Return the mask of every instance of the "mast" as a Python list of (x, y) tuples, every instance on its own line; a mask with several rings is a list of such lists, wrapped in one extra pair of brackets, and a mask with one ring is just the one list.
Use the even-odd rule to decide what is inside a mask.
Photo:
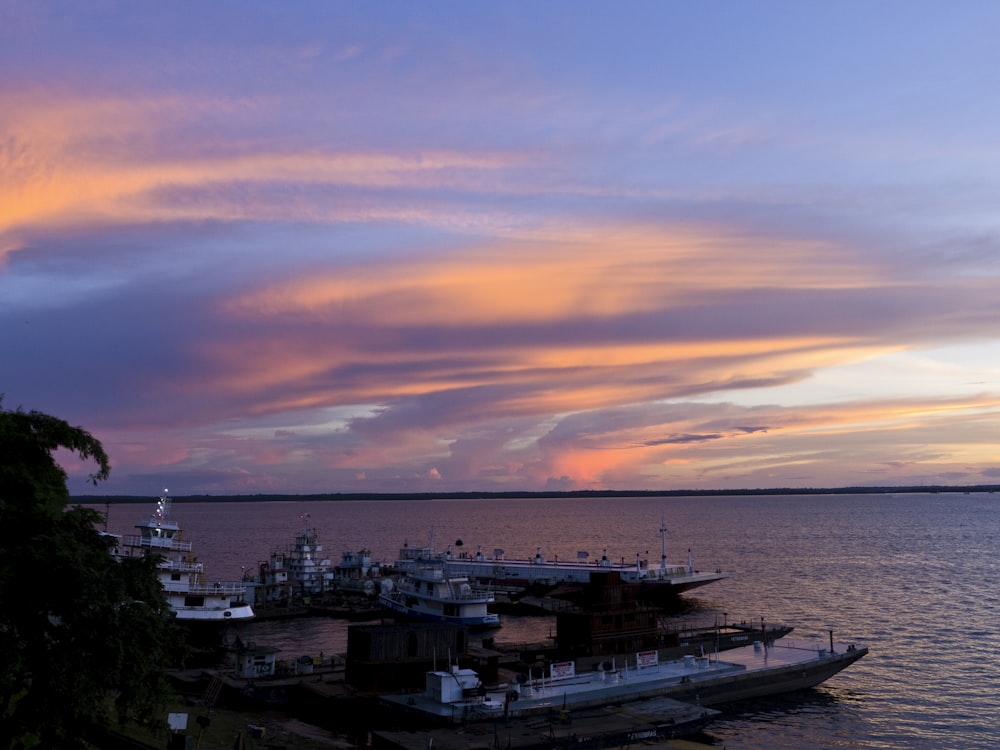
[(661, 513), (661, 525), (660, 529), (661, 541), (661, 570), (666, 570), (666, 529), (663, 515)]

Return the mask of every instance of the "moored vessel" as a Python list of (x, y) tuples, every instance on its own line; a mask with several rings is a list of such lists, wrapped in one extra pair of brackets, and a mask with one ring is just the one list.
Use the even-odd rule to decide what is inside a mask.
[[(666, 528), (661, 518), (661, 556), (658, 564), (652, 564), (637, 552), (632, 562), (623, 557), (616, 561), (609, 557), (606, 548), (599, 559), (591, 561), (588, 551), (578, 551), (575, 560), (548, 559), (541, 548), (537, 548), (534, 556), (527, 559), (507, 559), (503, 549), (495, 548), (490, 556), (480, 546), (474, 554), (455, 552), (451, 546), (440, 557), (449, 572), (494, 587), (529, 589), (549, 589), (549, 595), (575, 600), (582, 595), (583, 588), (589, 585), (599, 576), (616, 572), (621, 583), (636, 588), (639, 600), (662, 605), (683, 592), (727, 578), (729, 574), (719, 569), (707, 572), (695, 569), (690, 548), (685, 562), (667, 563)], [(432, 554), (428, 548), (412, 548), (407, 550), (412, 558), (421, 559)]]
[(466, 576), (452, 575), (442, 564), (427, 563), (413, 567), (395, 580), (384, 579), (379, 597), (379, 604), (390, 611), (408, 618), (434, 622), (444, 622), (457, 624), (472, 628), (492, 628), (501, 626), (499, 615), (488, 611), (488, 606), (495, 600), (492, 592), (473, 585)]
[(381, 698), (382, 702), (432, 723), (450, 723), (533, 715), (556, 711), (625, 703), (660, 696), (707, 706), (783, 693), (815, 686), (853, 664), (868, 652), (868, 648), (834, 643), (831, 635), (829, 644), (797, 642), (782, 638), (770, 645), (760, 643), (702, 657), (692, 656), (661, 662), (656, 651), (637, 652), (623, 661), (612, 659), (599, 664), (591, 671), (577, 672), (574, 662), (559, 662), (529, 673), (510, 684), (486, 687), (474, 670), (455, 667), (448, 670), (427, 672), (425, 693), (388, 695)]
[(323, 547), (318, 540), (317, 530), (310, 526), (311, 514), (302, 514), (303, 528), (295, 537), (293, 546), (285, 559), (289, 572), (289, 577), (301, 598), (306, 599), (315, 596), (324, 596), (336, 587), (334, 570), (331, 560), (323, 555)]
[(365, 547), (358, 551), (347, 550), (342, 553), (341, 561), (335, 568), (335, 572), (337, 587), (344, 592), (359, 593), (369, 596), (374, 596), (377, 591), (377, 585), (381, 578), (381, 564), (372, 561), (372, 552)]
[(158, 499), (155, 510), (147, 520), (136, 525), (139, 534), (119, 536), (117, 554), (124, 556), (156, 555), (160, 558), (157, 567), (159, 580), (179, 623), (225, 624), (251, 620), (254, 616), (253, 608), (245, 599), (247, 588), (244, 582), (209, 581), (206, 577), (203, 564), (192, 554), (192, 543), (184, 539), (181, 527), (170, 519), (170, 501), (165, 491)]

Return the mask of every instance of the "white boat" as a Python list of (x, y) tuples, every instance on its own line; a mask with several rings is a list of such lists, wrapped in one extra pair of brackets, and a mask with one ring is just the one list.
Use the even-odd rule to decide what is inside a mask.
[(422, 566), (441, 564), (451, 556), (450, 549), (445, 553), (435, 553), (433, 549), (433, 529), (431, 535), (431, 544), (422, 547), (410, 546), (408, 541), (404, 541), (396, 559), (390, 567), (390, 571), (399, 572), (407, 572)]
[(337, 586), (342, 592), (363, 594), (367, 596), (375, 596), (377, 589), (377, 583), (381, 577), (381, 565), (377, 562), (373, 562), (370, 549), (364, 548), (359, 551), (347, 550), (342, 553), (341, 562), (336, 566), (335, 571)]
[(383, 580), (378, 602), (386, 609), (408, 618), (434, 622), (445, 622), (463, 625), (472, 628), (492, 628), (501, 626), (499, 615), (488, 611), (488, 606), (494, 602), (493, 592), (472, 585), (467, 577), (452, 575), (440, 564), (414, 565), (400, 578)]
[(324, 595), (336, 588), (335, 572), (330, 559), (323, 556), (323, 547), (319, 542), (315, 528), (310, 528), (310, 514), (303, 514), (299, 517), (304, 521), (303, 530), (296, 535), (291, 551), (284, 556), (284, 563), (287, 567), (290, 579), (296, 588), (297, 594), (303, 598)]
[[(455, 553), (451, 547), (441, 555), (447, 570), (454, 575), (462, 575), (480, 583), (497, 587), (580, 587), (591, 583), (593, 576), (613, 571), (617, 573), (622, 584), (642, 587), (642, 599), (662, 601), (667, 597), (726, 578), (730, 575), (719, 569), (705, 572), (695, 569), (689, 549), (685, 562), (668, 563), (666, 549), (666, 528), (661, 518), (661, 557), (658, 564), (652, 564), (637, 553), (633, 562), (623, 557), (618, 562), (609, 558), (606, 548), (599, 559), (591, 561), (588, 551), (578, 551), (575, 560), (549, 560), (539, 547), (533, 557), (528, 559), (506, 559), (504, 550), (497, 548), (488, 556), (480, 546), (474, 554), (463, 552)], [(415, 556), (429, 555), (429, 548), (410, 548), (409, 553)], [(565, 592), (570, 598), (574, 592), (570, 589)]]
[(337, 573), (329, 558), (325, 557), (315, 529), (309, 526), (310, 514), (303, 514), (299, 517), (304, 521), (303, 529), (295, 535), (292, 546), (274, 550), (266, 560), (257, 563), (257, 567), (244, 571), (243, 580), (247, 584), (249, 600), (260, 607), (259, 616), (273, 617), (306, 612), (306, 605), (312, 604), (313, 597), (321, 598), (338, 588)]
[(206, 579), (203, 565), (192, 555), (192, 543), (184, 539), (180, 526), (169, 519), (170, 502), (165, 493), (157, 501), (156, 509), (148, 520), (135, 526), (140, 534), (120, 536), (118, 540), (118, 554), (124, 556), (158, 555), (160, 559), (157, 566), (159, 579), (178, 621), (184, 623), (225, 623), (247, 621), (254, 617), (253, 607), (245, 601), (246, 583), (213, 581)]
[(783, 693), (815, 686), (854, 663), (868, 652), (868, 648), (834, 643), (831, 635), (829, 647), (824, 643), (802, 643), (783, 638), (769, 645), (759, 643), (704, 657), (689, 656), (660, 663), (656, 651), (639, 652), (623, 662), (612, 660), (599, 664), (591, 671), (577, 672), (573, 661), (555, 663), (514, 683), (488, 688), (482, 684), (474, 670), (454, 667), (449, 670), (427, 672), (425, 693), (381, 696), (383, 702), (423, 716), (429, 722), (467, 722), (625, 703), (661, 696), (708, 706)]

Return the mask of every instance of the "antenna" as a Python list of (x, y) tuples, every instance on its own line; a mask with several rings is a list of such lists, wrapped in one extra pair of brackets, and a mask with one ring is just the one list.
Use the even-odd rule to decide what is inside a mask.
[(153, 516), (153, 520), (159, 525), (166, 521), (169, 514), (170, 500), (167, 495), (168, 490), (164, 488), (162, 496), (158, 498), (157, 504)]

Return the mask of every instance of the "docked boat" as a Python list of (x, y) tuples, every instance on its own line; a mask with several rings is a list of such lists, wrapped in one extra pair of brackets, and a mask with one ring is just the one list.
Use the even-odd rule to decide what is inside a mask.
[(254, 600), (263, 607), (288, 607), (300, 605), (314, 596), (322, 596), (337, 588), (335, 570), (329, 558), (323, 557), (323, 546), (319, 543), (317, 531), (309, 526), (310, 514), (303, 514), (299, 517), (304, 521), (303, 529), (297, 533), (291, 547), (273, 551), (267, 560), (258, 563), (256, 572), (247, 571), (243, 579), (250, 585)]
[(247, 585), (242, 582), (209, 581), (206, 577), (203, 564), (192, 554), (192, 543), (184, 539), (180, 526), (170, 519), (170, 501), (165, 492), (158, 500), (154, 511), (150, 518), (136, 526), (139, 534), (120, 536), (117, 543), (117, 554), (124, 556), (158, 555), (160, 559), (157, 567), (159, 579), (178, 622), (218, 624), (247, 621), (254, 617), (254, 610), (246, 600)]
[(257, 563), (256, 569), (250, 568), (244, 571), (243, 580), (248, 585), (248, 598), (260, 608), (287, 608), (294, 604), (296, 591), (286, 563), (287, 552), (275, 550), (268, 559)]
[[(611, 560), (606, 549), (598, 560), (592, 561), (587, 551), (579, 551), (575, 560), (549, 560), (539, 547), (530, 559), (507, 559), (503, 549), (497, 548), (488, 556), (480, 546), (475, 553), (455, 552), (451, 546), (441, 556), (449, 573), (467, 577), (482, 584), (505, 588), (546, 588), (551, 590), (550, 595), (574, 599), (580, 595), (582, 588), (590, 584), (595, 576), (612, 572), (617, 573), (622, 584), (635, 587), (641, 592), (639, 599), (653, 603), (663, 603), (680, 593), (727, 578), (729, 574), (720, 569), (704, 572), (694, 568), (690, 549), (685, 562), (667, 563), (666, 530), (661, 518), (661, 557), (659, 563), (652, 565), (637, 552), (633, 562)], [(409, 550), (410, 555), (430, 555), (428, 548), (414, 548)]]
[(321, 596), (336, 588), (334, 569), (331, 560), (323, 555), (323, 546), (319, 543), (316, 529), (310, 526), (310, 514), (302, 514), (301, 518), (304, 523), (302, 531), (296, 535), (292, 549), (284, 558), (288, 569), (290, 578), (300, 596), (305, 599), (315, 596)]
[(377, 584), (381, 577), (381, 564), (373, 562), (370, 549), (364, 548), (359, 551), (348, 550), (343, 552), (340, 563), (335, 567), (335, 574), (337, 586), (342, 592), (362, 594), (368, 596), (374, 596), (378, 589)]
[(392, 612), (407, 618), (435, 622), (444, 622), (462, 625), (474, 629), (496, 628), (500, 626), (500, 616), (488, 611), (488, 606), (494, 602), (494, 596), (491, 591), (474, 586), (467, 577), (452, 574), (441, 564), (425, 564), (413, 567), (396, 579), (383, 579), (379, 598), (380, 605)]
[(381, 696), (383, 703), (432, 723), (450, 723), (542, 714), (664, 697), (709, 706), (778, 694), (813, 687), (845, 669), (869, 652), (866, 647), (834, 643), (831, 633), (830, 643), (802, 643), (783, 638), (771, 644), (757, 643), (717, 654), (698, 657), (691, 655), (661, 663), (655, 650), (635, 653), (623, 662), (614, 659), (599, 663), (592, 671), (578, 672), (573, 661), (554, 663), (538, 673), (532, 672), (511, 684), (487, 688), (474, 670), (454, 667), (446, 671), (427, 672), (424, 694), (401, 694)]

